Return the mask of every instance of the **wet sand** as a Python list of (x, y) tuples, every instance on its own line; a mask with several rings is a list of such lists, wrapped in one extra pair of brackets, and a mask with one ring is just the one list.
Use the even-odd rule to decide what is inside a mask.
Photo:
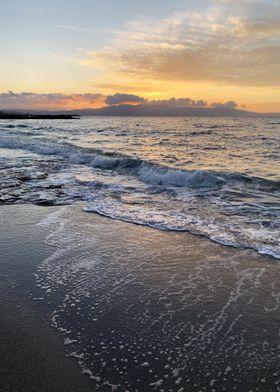
[(94, 390), (92, 384), (80, 371), (73, 359), (66, 358), (63, 344), (64, 340), (50, 325), (50, 317), (49, 313), (38, 308), (30, 293), (34, 284), (34, 276), (38, 263), (53, 252), (52, 248), (44, 244), (45, 235), (44, 230), (34, 226), (46, 213), (46, 209), (30, 206), (1, 206), (0, 211), (1, 230), (0, 235), (0, 350), (0, 392), (85, 392)]
[[(107, 219), (94, 214), (82, 213), (80, 205), (49, 208), (24, 205), (0, 207), (2, 231), (1, 236), (1, 281), (1, 346), (1, 391), (85, 391), (90, 390), (145, 391), (207, 391), (272, 392), (280, 390), (279, 347), (280, 270), (278, 262), (249, 250), (240, 250), (219, 245), (204, 238), (186, 233), (170, 233)], [(91, 379), (80, 375), (82, 369)]]

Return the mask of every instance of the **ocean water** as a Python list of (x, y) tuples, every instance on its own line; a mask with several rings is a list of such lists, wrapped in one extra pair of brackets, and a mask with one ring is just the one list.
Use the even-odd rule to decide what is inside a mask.
[[(271, 118), (244, 119), (214, 118), (89, 118), (76, 121), (3, 121), (0, 126), (0, 199), (2, 204), (29, 204), (2, 208), (5, 218), (13, 220), (13, 213), (19, 214), (16, 220), (28, 225), (25, 215), (35, 217), (39, 210), (37, 226), (29, 227), (30, 241), (40, 248), (40, 239), (50, 246), (50, 257), (40, 259), (27, 291), (35, 306), (49, 318), (52, 325), (62, 336), (67, 356), (75, 360), (83, 373), (92, 380), (94, 390), (102, 392), (188, 392), (210, 392), (227, 391), (269, 392), (280, 391), (279, 351), (280, 267), (280, 195), (279, 134), (280, 120)], [(42, 220), (42, 209), (31, 204), (49, 206)]]
[(280, 118), (133, 118), (85, 117), (78, 121), (52, 120), (0, 121), (0, 203), (32, 203), (44, 205), (70, 204), (79, 201), (85, 202), (84, 211), (97, 213), (115, 219), (169, 231), (186, 231), (207, 237), (216, 242), (236, 247), (251, 248), (262, 254), (280, 259)]

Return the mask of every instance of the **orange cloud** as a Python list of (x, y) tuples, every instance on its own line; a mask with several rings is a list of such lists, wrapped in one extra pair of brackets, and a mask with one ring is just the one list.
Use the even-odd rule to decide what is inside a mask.
[[(271, 102), (280, 102), (279, 90), (274, 89), (280, 86), (280, 7), (260, 1), (242, 0), (216, 0), (216, 6), (205, 7), (202, 12), (182, 11), (164, 19), (151, 19), (132, 21), (125, 24), (122, 30), (116, 32), (109, 46), (90, 52), (81, 63), (98, 71), (97, 86), (103, 91), (112, 91), (118, 86), (117, 91), (131, 91), (146, 97), (157, 96), (162, 99), (167, 99), (171, 96), (180, 97), (187, 93), (197, 99), (202, 96), (211, 101), (229, 101), (233, 99), (249, 105), (257, 104), (260, 111), (265, 111), (265, 105)], [(226, 3), (232, 4), (230, 10)], [(129, 90), (124, 86), (134, 87)]]
[(101, 94), (92, 94), (88, 93), (82, 94), (72, 94), (50, 93), (41, 94), (28, 92), (15, 93), (10, 91), (5, 93), (0, 93), (0, 109), (16, 109), (61, 110), (59, 109), (68, 110), (72, 110), (86, 108), (99, 108), (112, 105), (118, 105), (122, 104), (137, 105), (145, 102), (145, 99), (137, 95), (132, 94), (120, 93), (106, 96)]
[(28, 92), (16, 93), (11, 91), (6, 93), (0, 93), (0, 108), (5, 109), (27, 109), (50, 110), (60, 110), (58, 109), (68, 110), (84, 108), (99, 108), (105, 106), (105, 97), (100, 94), (69, 94), (71, 95), (56, 93), (40, 94)]

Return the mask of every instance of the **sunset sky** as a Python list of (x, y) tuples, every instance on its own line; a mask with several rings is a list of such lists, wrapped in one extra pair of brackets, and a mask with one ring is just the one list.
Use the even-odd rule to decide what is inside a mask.
[(74, 0), (2, 0), (1, 5), (1, 16), (0, 108), (38, 108), (47, 109), (100, 107), (113, 104), (168, 100), (172, 98), (190, 98), (195, 102), (206, 101), (208, 105), (235, 101), (238, 108), (263, 112), (280, 112), (280, 0), (198, 0), (194, 1), (186, 0)]

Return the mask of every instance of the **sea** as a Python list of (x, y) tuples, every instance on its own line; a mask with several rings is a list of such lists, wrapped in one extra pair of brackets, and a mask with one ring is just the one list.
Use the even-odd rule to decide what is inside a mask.
[[(79, 120), (6, 120), (0, 122), (0, 217), (1, 277), (20, 296), (25, 296), (61, 336), (67, 358), (76, 362), (83, 374), (91, 380), (94, 392), (229, 392), (280, 392), (280, 322), (280, 119), (271, 117), (247, 118), (83, 117)], [(24, 265), (37, 265), (30, 277)], [(12, 277), (20, 268), (20, 283)], [(13, 259), (20, 260), (14, 268)], [(46, 245), (49, 253), (44, 255)]]
[(253, 249), (259, 253), (269, 255), (276, 259), (280, 259), (280, 118), (183, 118), (149, 117), (145, 118), (125, 117), (85, 117), (79, 120), (54, 120), (0, 121), (0, 168), (1, 172), (0, 203), (31, 203), (47, 205), (71, 204), (80, 201), (85, 201), (84, 212), (96, 213), (115, 219), (168, 231), (185, 231), (204, 236), (224, 245)]

